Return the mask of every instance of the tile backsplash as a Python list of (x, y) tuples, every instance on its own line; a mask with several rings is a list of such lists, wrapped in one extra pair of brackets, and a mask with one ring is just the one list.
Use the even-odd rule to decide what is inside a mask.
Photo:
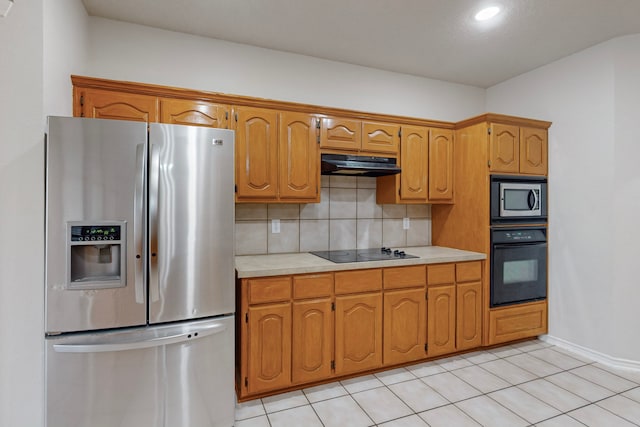
[[(429, 205), (376, 205), (376, 178), (362, 177), (322, 176), (321, 195), (321, 202), (312, 204), (236, 204), (236, 255), (301, 252), (360, 248), (421, 246), (431, 245), (431, 210)], [(273, 220), (279, 220), (279, 233), (273, 233)], [(405, 230), (402, 225), (404, 218), (409, 218), (409, 229)]]

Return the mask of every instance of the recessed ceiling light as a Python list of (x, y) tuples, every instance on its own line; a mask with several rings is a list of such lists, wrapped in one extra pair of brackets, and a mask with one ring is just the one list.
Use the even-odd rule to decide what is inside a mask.
[(475, 19), (478, 21), (484, 21), (492, 18), (497, 15), (500, 11), (500, 8), (496, 6), (491, 6), (493, 7), (488, 7), (481, 10), (475, 15)]

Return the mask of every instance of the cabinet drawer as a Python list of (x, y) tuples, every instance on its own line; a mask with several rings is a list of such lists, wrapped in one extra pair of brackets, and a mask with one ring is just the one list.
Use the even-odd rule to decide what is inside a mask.
[(424, 265), (418, 266), (403, 267), (391, 268), (385, 268), (383, 271), (383, 281), (384, 289), (391, 289), (415, 287), (426, 285), (426, 274)]
[(379, 290), (382, 289), (382, 269), (372, 269), (370, 270), (360, 270), (340, 272), (335, 272), (335, 294), (345, 294)]
[(331, 149), (349, 150), (358, 151), (361, 147), (361, 122), (356, 120), (345, 119), (334, 117), (325, 117), (321, 119), (321, 130), (320, 149), (328, 148)]
[(443, 284), (450, 284), (455, 282), (455, 264), (437, 264), (427, 266), (427, 283), (429, 286)]
[(396, 125), (370, 122), (362, 122), (362, 151), (387, 153), (397, 155), (398, 151), (400, 137), (399, 136), (400, 126)]
[(482, 276), (482, 269), (480, 260), (475, 262), (471, 262), (463, 263), (456, 264), (456, 282), (464, 282), (477, 281), (481, 280)]
[(528, 305), (491, 310), (489, 316), (489, 345), (501, 343), (536, 336), (543, 334), (547, 332), (547, 303), (546, 302), (532, 304)]
[(252, 279), (248, 280), (249, 304), (257, 304), (271, 302), (285, 301), (291, 299), (291, 277), (285, 277), (264, 278), (256, 279)]
[(293, 295), (294, 299), (300, 299), (331, 296), (333, 292), (333, 273), (327, 273), (323, 274), (316, 274), (300, 276), (293, 276)]

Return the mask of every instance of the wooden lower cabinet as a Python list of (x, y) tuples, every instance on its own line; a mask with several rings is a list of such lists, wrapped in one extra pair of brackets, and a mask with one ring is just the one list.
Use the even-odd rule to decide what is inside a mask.
[(291, 303), (283, 303), (263, 306), (249, 307), (248, 312), (248, 361), (246, 385), (248, 393), (255, 393), (287, 387), (291, 382)]
[(381, 292), (341, 296), (336, 296), (335, 329), (336, 340), (335, 345), (335, 375), (341, 375), (376, 368), (382, 365), (382, 297)]
[(423, 288), (414, 289), (386, 292), (384, 294), (384, 343), (383, 356), (384, 364), (397, 364), (425, 358), (426, 314), (426, 307), (425, 292)]
[(450, 285), (430, 287), (427, 290), (428, 297), (427, 302), (428, 307), (427, 312), (427, 332), (428, 356), (434, 356), (449, 353), (456, 351), (456, 288), (454, 283)]
[(429, 356), (435, 356), (478, 347), (482, 345), (482, 320), (483, 316), (482, 301), (482, 263), (478, 261), (464, 263), (431, 265), (427, 269), (428, 293), (428, 331), (427, 339)]
[(292, 383), (302, 383), (320, 380), (330, 377), (332, 373), (331, 363), (333, 352), (333, 319), (332, 304), (329, 298), (305, 301), (295, 301), (292, 306)]
[(469, 283), (458, 283), (456, 291), (456, 346), (457, 350), (465, 350), (481, 346), (482, 342), (482, 282), (471, 282)]
[[(406, 266), (240, 279), (238, 313), (238, 385), (239, 399), (244, 400), (363, 372), (369, 372), (482, 346), (482, 320), (487, 315), (482, 306), (482, 261), (469, 262)], [(491, 310), (492, 340), (489, 344), (522, 338), (521, 333), (529, 334), (543, 322), (546, 330), (546, 304), (529, 304), (521, 307)]]
[(489, 310), (489, 334), (488, 345), (492, 345), (535, 336), (543, 334), (547, 332), (547, 301), (540, 302)]
[(482, 281), (482, 262), (456, 263), (456, 305), (457, 309), (456, 318), (456, 344), (457, 350), (465, 350), (481, 346), (482, 344), (482, 324), (483, 314)]

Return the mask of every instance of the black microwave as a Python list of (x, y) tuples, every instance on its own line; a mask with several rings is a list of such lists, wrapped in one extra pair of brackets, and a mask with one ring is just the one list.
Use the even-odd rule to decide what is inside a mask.
[(527, 223), (547, 223), (547, 177), (534, 176), (491, 175), (490, 209), (492, 224)]

